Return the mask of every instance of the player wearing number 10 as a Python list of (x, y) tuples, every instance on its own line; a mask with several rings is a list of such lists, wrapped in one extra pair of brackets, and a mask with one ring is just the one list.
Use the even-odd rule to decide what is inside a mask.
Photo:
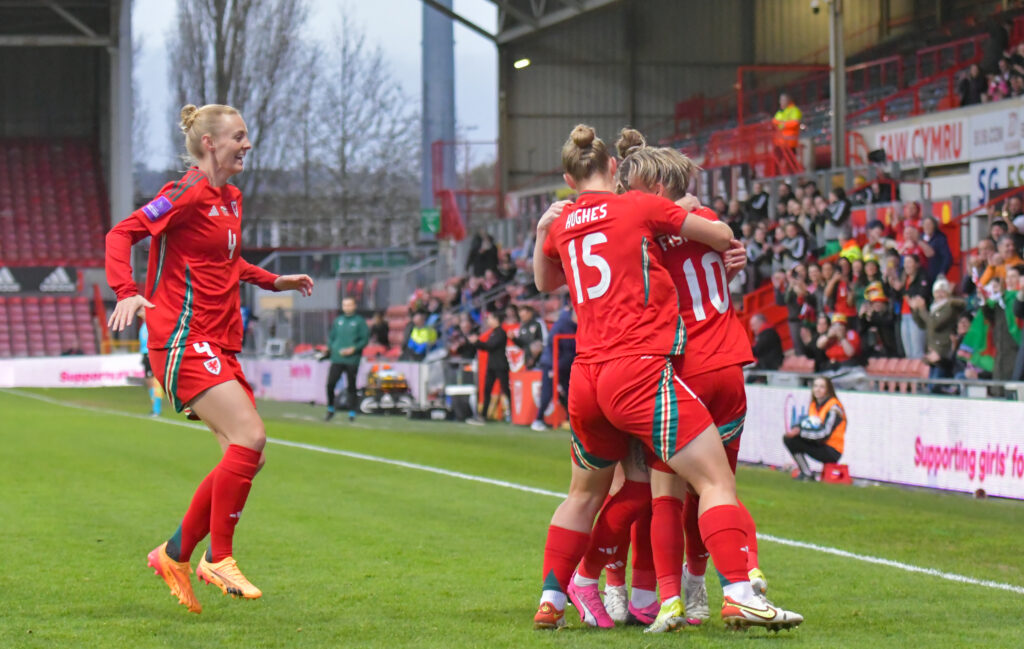
[[(569, 584), (572, 572), (587, 547), (592, 522), (610, 487), (615, 462), (627, 456), (629, 435), (636, 438), (691, 484), (701, 497), (700, 529), (717, 567), (727, 577), (726, 596), (757, 618), (780, 621), (787, 613), (755, 598), (747, 576), (744, 532), (735, 498), (735, 484), (718, 433), (706, 409), (674, 372), (670, 357), (683, 353), (685, 338), (674, 287), (654, 240), (658, 235), (678, 235), (703, 242), (722, 252), (730, 246), (731, 232), (726, 224), (688, 218), (685, 211), (664, 198), (633, 192), (612, 194), (617, 164), (591, 127), (579, 125), (573, 131), (562, 152), (566, 182), (580, 193), (579, 200), (557, 211), (549, 210), (539, 222), (534, 260), (535, 280), (540, 291), (550, 291), (568, 282), (578, 316), (577, 357), (569, 398), (569, 415), (572, 432), (572, 478), (568, 496), (552, 517), (545, 551), (543, 592), (535, 623), (540, 629), (561, 626), (567, 589), (582, 616), (596, 619), (596, 626), (611, 626), (592, 585)], [(678, 594), (663, 603), (662, 613), (649, 630), (664, 631), (685, 623)], [(651, 529), (656, 566), (659, 552), (681, 544), (681, 529)], [(655, 513), (674, 493), (660, 493), (651, 476)]]
[[(156, 198), (114, 227), (106, 237), (106, 273), (118, 300), (108, 324), (115, 331), (123, 330), (142, 308), (147, 310), (149, 356), (154, 372), (179, 413), (186, 405), (213, 430), (224, 452), (221, 461), (199, 485), (178, 531), (148, 555), (149, 565), (162, 577), (181, 604), (197, 614), (202, 609), (192, 589), (190, 559), (195, 546), (209, 533), (210, 549), (198, 563), (197, 577), (236, 597), (257, 598), (262, 592), (247, 580), (232, 557), (232, 538), (254, 477), (264, 461), (265, 432), (248, 383), (235, 356), (242, 346), (242, 325), (239, 306), (239, 280), (270, 290), (297, 290), (308, 296), (314, 284), (307, 275), (276, 276), (241, 259), (242, 195), (227, 179), (243, 170), (245, 155), (251, 147), (245, 123), (235, 108), (220, 105), (182, 108), (181, 123), (188, 152), (196, 164), (179, 180), (164, 187)], [(144, 297), (139, 295), (130, 264), (131, 245), (150, 235), (152, 239)]]
[[(675, 371), (706, 405), (721, 435), (731, 470), (735, 473), (739, 447), (746, 411), (746, 402), (742, 367), (754, 361), (747, 335), (730, 303), (728, 288), (729, 277), (722, 257), (718, 252), (699, 242), (664, 236), (657, 239), (664, 261), (678, 292), (680, 313), (686, 324), (689, 340), (685, 355), (673, 359)], [(691, 210), (694, 214), (712, 220), (718, 220), (714, 212), (699, 206), (695, 198), (686, 193), (691, 176), (699, 169), (687, 158), (673, 149), (647, 147), (642, 134), (632, 129), (624, 129), (618, 145), (620, 154), (627, 160), (620, 169), (620, 184), (632, 190), (659, 194)], [(698, 522), (698, 499), (692, 492), (686, 491), (683, 509), (686, 550), (686, 609), (689, 617), (705, 619), (709, 616), (704, 576), (708, 553), (701, 539)], [(736, 501), (742, 512), (748, 541), (747, 564), (755, 589), (763, 593), (766, 583), (757, 563), (757, 542), (754, 521), (740, 501)], [(670, 469), (655, 458), (651, 463), (653, 470), (671, 473)], [(669, 565), (678, 569), (678, 560)]]

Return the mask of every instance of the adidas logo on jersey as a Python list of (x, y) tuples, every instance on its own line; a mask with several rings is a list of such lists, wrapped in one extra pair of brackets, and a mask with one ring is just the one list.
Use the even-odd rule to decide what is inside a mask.
[(76, 283), (72, 280), (64, 267), (57, 267), (46, 277), (40, 285), (40, 292), (75, 292), (77, 289)]
[(16, 280), (10, 270), (3, 266), (0, 270), (0, 293), (15, 293), (21, 291), (21, 285)]
[[(213, 205), (207, 215), (213, 217), (220, 215), (229, 216), (227, 208), (222, 205), (220, 206)], [(218, 206), (220, 211), (218, 213)]]

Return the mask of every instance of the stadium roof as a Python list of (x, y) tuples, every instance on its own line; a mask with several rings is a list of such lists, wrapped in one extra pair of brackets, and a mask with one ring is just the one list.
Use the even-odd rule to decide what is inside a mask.
[(114, 43), (110, 37), (112, 7), (121, 4), (114, 0), (0, 0), (0, 46), (11, 47), (62, 46), (110, 46)]
[(621, 1), (619, 0), (489, 0), (499, 11), (498, 32), (495, 34), (481, 27), (456, 11), (447, 8), (435, 0), (422, 0), (425, 4), (432, 7), (500, 45), (519, 39), (556, 24), (573, 18), (579, 15)]

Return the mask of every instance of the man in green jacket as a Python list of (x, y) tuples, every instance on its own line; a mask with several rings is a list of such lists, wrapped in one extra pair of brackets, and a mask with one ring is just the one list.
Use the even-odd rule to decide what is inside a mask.
[(369, 340), (369, 330), (364, 318), (356, 313), (357, 309), (355, 299), (345, 298), (342, 303), (342, 313), (334, 321), (328, 339), (328, 352), (331, 364), (327, 382), (327, 412), (324, 420), (331, 421), (335, 412), (335, 389), (343, 371), (346, 377), (346, 388), (349, 411), (349, 422), (354, 420), (357, 406), (356, 377), (362, 353)]

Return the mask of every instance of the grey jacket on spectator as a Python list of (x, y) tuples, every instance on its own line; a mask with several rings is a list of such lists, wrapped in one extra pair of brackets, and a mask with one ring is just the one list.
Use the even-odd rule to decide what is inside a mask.
[(829, 241), (833, 240), (842, 241), (850, 239), (852, 235), (852, 229), (850, 223), (850, 202), (844, 199), (840, 199), (830, 204), (827, 209), (824, 227), (824, 240)]

